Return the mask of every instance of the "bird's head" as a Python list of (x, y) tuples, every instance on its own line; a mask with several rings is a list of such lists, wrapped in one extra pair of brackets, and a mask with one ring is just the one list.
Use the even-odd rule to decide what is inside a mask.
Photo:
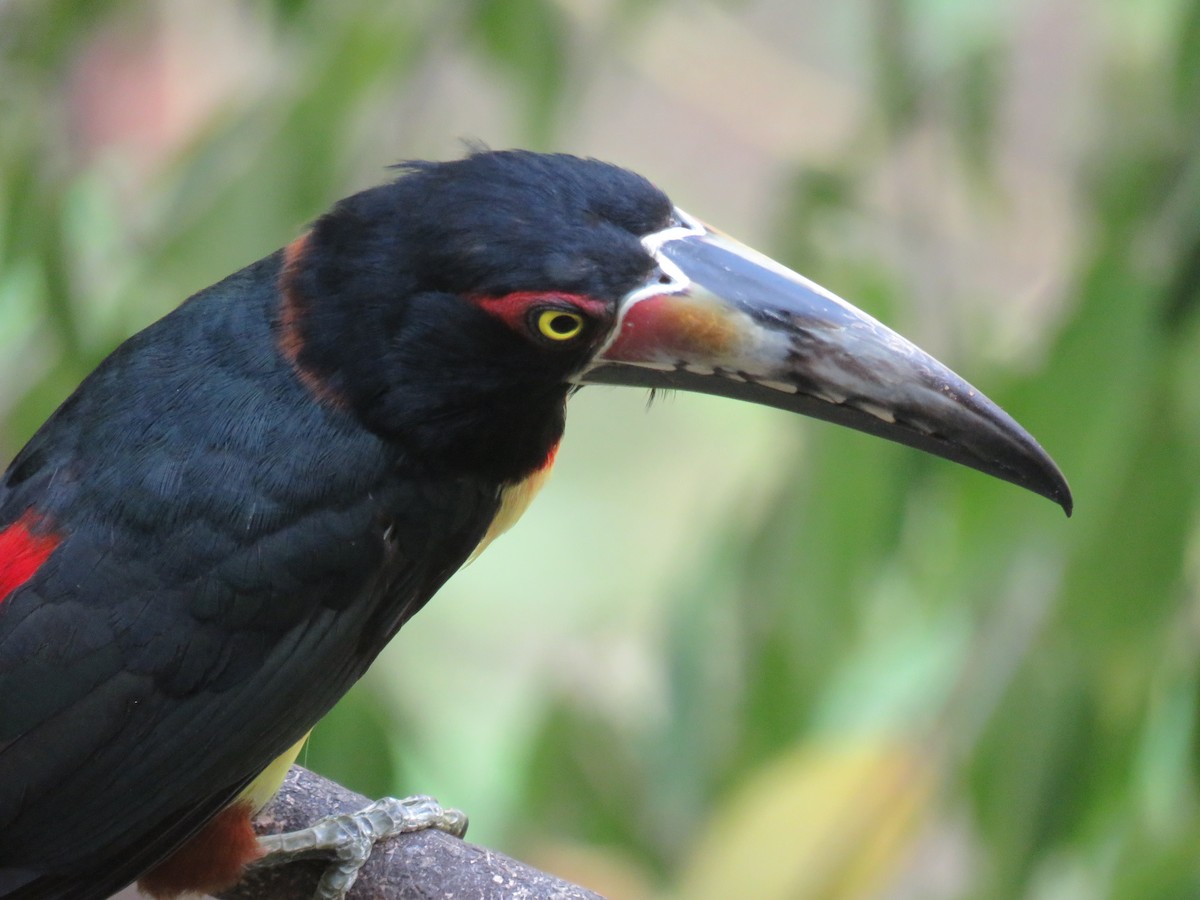
[(591, 159), (511, 151), (481, 152), (453, 162), (407, 164), (398, 180), (342, 200), (287, 251), (282, 277), (281, 344), (307, 383), (327, 401), (347, 406), (372, 429), (434, 465), (486, 473), (507, 481), (539, 467), (562, 433), (565, 397), (582, 384), (607, 384), (688, 390), (728, 396), (810, 415), (916, 447), (1028, 488), (1071, 510), (1070, 491), (1054, 463), (1027, 432), (981, 393), (905, 339), (833, 294), (677, 209), (661, 191), (635, 173)]

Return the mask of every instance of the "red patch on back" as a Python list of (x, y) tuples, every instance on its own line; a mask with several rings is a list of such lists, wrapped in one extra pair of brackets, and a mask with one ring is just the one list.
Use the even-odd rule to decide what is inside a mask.
[(14, 591), (32, 577), (60, 543), (60, 537), (44, 530), (43, 519), (32, 510), (28, 510), (15, 522), (0, 532), (0, 603), (4, 602)]
[(241, 879), (245, 866), (263, 856), (252, 826), (252, 805), (250, 801), (239, 801), (225, 808), (169, 857), (138, 879), (138, 887), (144, 892), (160, 900), (186, 893), (213, 894), (231, 887)]

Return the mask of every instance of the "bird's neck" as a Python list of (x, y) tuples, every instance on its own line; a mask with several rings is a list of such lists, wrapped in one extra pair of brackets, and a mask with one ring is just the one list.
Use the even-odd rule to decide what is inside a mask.
[[(452, 318), (464, 310), (451, 302), (435, 315), (410, 313), (413, 325), (365, 321), (378, 309), (370, 301), (356, 306), (320, 291), (305, 269), (312, 239), (306, 234), (281, 251), (277, 276), (279, 302), (275, 325), (277, 347), (307, 391), (321, 404), (345, 410), (402, 452), (408, 465), (428, 468), (431, 473), (470, 476), (505, 485), (521, 483), (544, 468), (563, 435), (568, 384), (548, 381), (539, 374), (496, 369), (491, 355), (465, 343), (438, 339), (440, 326), (451, 332), (461, 325)], [(404, 301), (395, 301), (397, 318), (405, 316)]]

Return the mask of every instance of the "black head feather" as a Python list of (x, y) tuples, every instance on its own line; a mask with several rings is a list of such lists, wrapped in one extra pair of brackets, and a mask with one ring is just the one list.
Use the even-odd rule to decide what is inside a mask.
[(529, 292), (582, 295), (615, 307), (620, 298), (643, 282), (655, 265), (639, 239), (666, 226), (673, 210), (669, 199), (641, 176), (603, 162), (564, 155), (508, 151), (476, 153), (455, 162), (405, 162), (397, 180), (344, 199), (317, 221), (289, 283), (305, 309), (299, 364), (339, 396), (375, 431), (404, 444), (410, 454), (435, 466), (491, 471), (506, 478), (518, 477), (538, 466), (561, 433), (568, 376), (584, 364), (595, 342), (581, 342), (569, 352), (537, 345), (479, 308), (473, 299)]

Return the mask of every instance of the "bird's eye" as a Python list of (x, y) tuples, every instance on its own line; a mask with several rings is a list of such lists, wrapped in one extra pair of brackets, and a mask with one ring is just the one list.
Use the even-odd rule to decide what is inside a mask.
[(539, 333), (546, 338), (555, 341), (566, 341), (577, 337), (582, 331), (584, 327), (584, 317), (579, 313), (561, 309), (546, 309), (539, 312), (536, 317), (536, 322)]

